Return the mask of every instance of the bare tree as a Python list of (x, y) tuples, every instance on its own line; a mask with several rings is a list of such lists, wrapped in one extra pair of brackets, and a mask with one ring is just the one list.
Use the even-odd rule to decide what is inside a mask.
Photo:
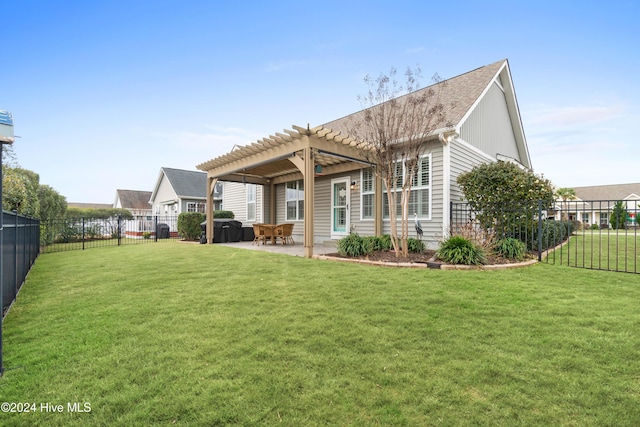
[[(438, 84), (419, 90), (420, 69), (408, 68), (405, 74), (407, 82), (403, 85), (396, 80), (396, 69), (392, 68), (388, 74), (381, 74), (376, 80), (367, 75), (364, 80), (368, 90), (367, 95), (357, 97), (365, 110), (353, 116), (348, 130), (351, 135), (368, 143), (368, 149), (362, 153), (373, 164), (375, 174), (382, 179), (387, 191), (392, 244), (397, 256), (408, 254), (409, 215), (409, 205), (412, 183), (416, 179), (425, 150), (425, 140), (437, 130), (445, 125), (445, 109), (440, 100), (440, 94), (446, 82), (440, 82), (439, 76), (434, 75), (433, 80)], [(401, 207), (401, 232), (399, 237), (397, 227), (397, 214), (398, 202)]]

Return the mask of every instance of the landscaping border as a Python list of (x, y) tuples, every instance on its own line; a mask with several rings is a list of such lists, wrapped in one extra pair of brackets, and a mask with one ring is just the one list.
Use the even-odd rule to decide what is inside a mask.
[(498, 270), (514, 268), (519, 268), (533, 265), (539, 262), (537, 259), (514, 263), (501, 264), (485, 265), (476, 266), (447, 264), (436, 262), (414, 263), (402, 263), (374, 261), (363, 259), (337, 257), (326, 255), (314, 255), (313, 258), (320, 260), (329, 260), (355, 263), (378, 266), (391, 267), (418, 268), (426, 268), (448, 270)]

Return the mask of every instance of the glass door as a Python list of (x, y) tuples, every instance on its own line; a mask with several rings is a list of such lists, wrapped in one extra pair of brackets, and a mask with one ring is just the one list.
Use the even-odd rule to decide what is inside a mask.
[(349, 234), (350, 227), (349, 220), (350, 188), (348, 178), (332, 179), (332, 195), (331, 193), (332, 207), (331, 213), (332, 227), (331, 234), (332, 238), (340, 238)]

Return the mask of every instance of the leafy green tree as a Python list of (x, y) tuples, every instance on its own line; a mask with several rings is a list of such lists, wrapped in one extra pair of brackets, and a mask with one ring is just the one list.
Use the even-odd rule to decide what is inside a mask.
[(471, 170), (458, 176), (457, 181), (463, 192), (465, 198), (484, 228), (498, 228), (515, 224), (520, 224), (524, 221), (530, 219), (538, 207), (538, 201), (542, 200), (544, 209), (548, 208), (553, 204), (554, 196), (551, 182), (547, 179), (532, 172), (521, 168), (514, 163), (498, 161), (477, 166)]
[(622, 201), (617, 201), (614, 206), (611, 217), (610, 222), (612, 229), (624, 229), (625, 227), (627, 216), (628, 214), (625, 203)]
[(568, 201), (575, 200), (577, 199), (576, 193), (573, 188), (558, 188), (554, 193), (554, 195), (558, 201), (564, 202), (564, 215), (561, 215), (568, 219)]
[(7, 210), (16, 211), (20, 214), (35, 217), (39, 217), (39, 201), (38, 197), (39, 177), (36, 173), (22, 168), (3, 166), (3, 202), (2, 200), (3, 209)]
[(65, 197), (61, 195), (51, 187), (47, 185), (40, 185), (38, 189), (38, 197), (40, 209), (40, 220), (47, 221), (51, 219), (62, 218), (64, 217), (67, 209), (67, 202)]

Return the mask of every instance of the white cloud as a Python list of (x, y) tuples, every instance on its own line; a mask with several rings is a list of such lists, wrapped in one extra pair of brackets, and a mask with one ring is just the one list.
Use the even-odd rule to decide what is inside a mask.
[(634, 159), (640, 158), (640, 148), (634, 142), (633, 129), (628, 125), (634, 121), (632, 116), (634, 109), (622, 103), (607, 105), (598, 104), (594, 105), (570, 106), (537, 106), (528, 111), (524, 110), (522, 116), (532, 161), (537, 173), (542, 173), (558, 186), (573, 186), (596, 185), (624, 183), (638, 181)]

